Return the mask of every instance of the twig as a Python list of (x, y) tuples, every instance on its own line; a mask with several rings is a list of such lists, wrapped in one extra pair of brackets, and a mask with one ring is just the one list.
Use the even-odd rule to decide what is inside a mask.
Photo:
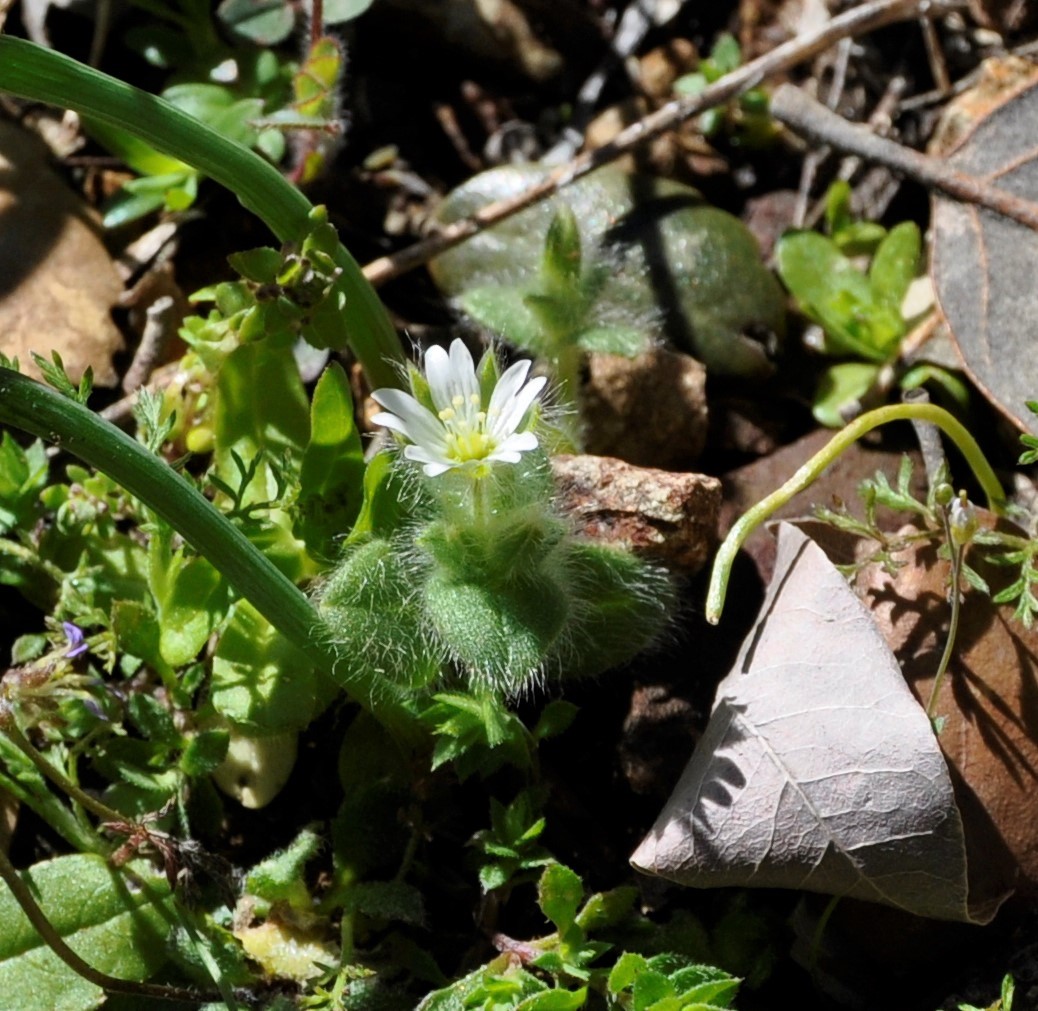
[(958, 0), (873, 0), (854, 7), (817, 30), (792, 39), (728, 74), (696, 95), (676, 99), (621, 131), (611, 142), (587, 152), (549, 173), (546, 177), (516, 196), (489, 204), (471, 216), (447, 225), (437, 234), (396, 253), (370, 262), (363, 269), (364, 277), (376, 287), (427, 262), (436, 256), (486, 228), (551, 195), (561, 188), (629, 152), (634, 148), (710, 108), (720, 105), (757, 86), (767, 78), (812, 58), (846, 37), (868, 32), (897, 21), (946, 12), (963, 6)]
[[(947, 470), (947, 460), (938, 428), (930, 422), (913, 419), (912, 424), (923, 460), (929, 490), (933, 492)], [(929, 394), (922, 386), (902, 392), (902, 401), (906, 403), (930, 403)]]
[(572, 115), (561, 140), (544, 156), (544, 164), (557, 164), (574, 156), (584, 142), (584, 130), (592, 118), (595, 107), (613, 70), (631, 57), (650, 31), (663, 25), (677, 15), (688, 0), (680, 0), (675, 8), (666, 8), (662, 15), (659, 5), (643, 0), (635, 0), (624, 11), (605, 58), (582, 85), (575, 99)]
[(175, 334), (180, 322), (180, 317), (176, 303), (170, 295), (159, 296), (146, 311), (146, 320), (140, 342), (131, 364), (124, 377), (122, 383), (124, 392), (133, 393), (146, 383), (160, 361), (169, 342)]
[(850, 123), (807, 96), (801, 89), (791, 85), (781, 85), (772, 96), (771, 112), (774, 117), (797, 132), (817, 141), (876, 162), (958, 200), (985, 207), (1033, 229), (1038, 229), (1038, 203), (1020, 198), (977, 177), (951, 168), (946, 161), (929, 156), (877, 136), (862, 126)]
[(51, 923), (30, 890), (4, 852), (0, 848), (0, 876), (41, 938), (59, 959), (77, 974), (109, 993), (118, 993), (149, 998), (202, 1004), (220, 1000), (220, 993), (204, 992), (191, 988), (125, 980), (104, 973), (82, 959), (64, 940)]
[[(899, 73), (890, 79), (882, 96), (875, 106), (867, 121), (868, 127), (875, 133), (884, 137), (891, 130), (894, 115), (908, 82), (903, 74)], [(849, 182), (862, 164), (862, 158), (853, 155), (843, 157), (836, 173), (837, 179)], [(826, 201), (824, 196), (817, 200), (805, 218), (804, 227), (813, 228), (825, 213)], [(859, 214), (863, 211), (860, 203), (855, 207)]]

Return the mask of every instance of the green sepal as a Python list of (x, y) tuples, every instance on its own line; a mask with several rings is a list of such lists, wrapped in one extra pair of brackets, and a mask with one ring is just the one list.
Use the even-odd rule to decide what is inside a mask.
[(518, 692), (542, 672), (551, 648), (569, 617), (570, 603), (558, 582), (542, 574), (520, 575), (508, 582), (492, 585), (480, 582), (458, 580), (441, 571), (434, 571), (423, 588), (422, 600), (426, 614), (439, 639), (451, 654), (466, 670), (471, 681), (508, 694)]
[(481, 403), (485, 409), (491, 401), (493, 391), (497, 384), (500, 377), (500, 369), (497, 355), (491, 347), (482, 356), (476, 367), (476, 377), (480, 392)]
[(496, 585), (537, 573), (548, 560), (552, 550), (565, 536), (565, 525), (546, 514), (543, 507), (532, 505), (509, 511), (503, 510), (479, 526), (446, 519), (432, 522), (414, 540), (433, 559), (436, 568), (457, 581)]
[(408, 516), (404, 495), (403, 483), (399, 471), (393, 465), (393, 456), (388, 453), (379, 453), (368, 462), (363, 476), (363, 497), (359, 513), (346, 541), (346, 546), (367, 541), (371, 537), (390, 537)]
[(565, 676), (585, 676), (597, 673), (625, 662), (650, 645), (665, 627), (674, 598), (674, 586), (666, 572), (623, 551), (593, 543), (574, 542), (569, 545), (567, 560), (576, 619), (556, 650), (555, 664)]
[(377, 538), (350, 546), (320, 590), (319, 601), (328, 632), (340, 656), (336, 674), (349, 679), (373, 671), (393, 684), (416, 689), (434, 682), (442, 673), (442, 652), (424, 631), (422, 617), (415, 603), (415, 573), (391, 541)]

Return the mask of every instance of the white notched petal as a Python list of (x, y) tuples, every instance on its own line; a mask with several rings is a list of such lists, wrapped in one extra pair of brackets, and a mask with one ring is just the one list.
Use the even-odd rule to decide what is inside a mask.
[(489, 462), (515, 464), (519, 463), (521, 459), (521, 454), (517, 453), (503, 452), (496, 450), (486, 458)]
[(455, 469), (482, 477), (488, 462), (516, 464), (523, 453), (537, 448), (539, 441), (533, 432), (517, 432), (531, 406), (546, 384), (545, 377), (528, 380), (531, 362), (518, 361), (500, 376), (491, 393), (489, 403), (484, 406), (472, 356), (462, 340), (454, 340), (448, 350), (434, 346), (425, 355), (425, 375), (434, 412), (412, 395), (396, 389), (382, 389), (374, 392), (373, 397), (386, 411), (375, 416), (375, 422), (404, 436), (410, 442), (402, 449), (405, 459), (421, 464), (426, 475), (434, 477)]
[(452, 380), (456, 387), (453, 392), (461, 395), (467, 403), (472, 395), (479, 396), (479, 387), (476, 379), (474, 362), (470, 352), (462, 340), (456, 338), (450, 345), (450, 360)]
[(527, 432), (512, 434), (497, 445), (495, 453), (505, 452), (518, 454), (531, 451), (537, 448), (538, 444), (537, 436), (532, 432)]
[(438, 454), (427, 452), (422, 446), (412, 445), (404, 448), (404, 455), (406, 459), (424, 464), (423, 469), (428, 476), (436, 476), (453, 468), (457, 464)]
[(546, 377), (537, 377), (530, 381), (515, 395), (499, 417), (493, 419), (491, 430), (496, 436), (509, 435), (515, 432), (534, 401), (539, 395), (547, 381)]
[(523, 360), (512, 365), (501, 375), (493, 390), (487, 411), (488, 418), (493, 428), (493, 420), (508, 413), (510, 402), (522, 387), (528, 373), (531, 364), (530, 360)]
[[(384, 388), (372, 393), (372, 398), (396, 417), (402, 425), (385, 425), (403, 434), (414, 442), (434, 445), (445, 445), (445, 431), (441, 422), (412, 396), (402, 391), (389, 388)], [(380, 420), (378, 424), (386, 424)]]
[(453, 394), (451, 386), (451, 369), (450, 362), (447, 352), (439, 346), (433, 346), (426, 351), (424, 359), (425, 374), (430, 388), (430, 392), (435, 406), (438, 411), (450, 407)]

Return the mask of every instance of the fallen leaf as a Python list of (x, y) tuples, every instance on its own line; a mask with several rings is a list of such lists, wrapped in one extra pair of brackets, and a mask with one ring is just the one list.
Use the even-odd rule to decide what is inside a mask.
[(720, 683), (711, 720), (670, 800), (631, 860), (637, 868), (695, 887), (749, 886), (793, 888), (880, 902), (924, 917), (982, 923), (989, 921), (1009, 890), (973, 895), (963, 827), (949, 770), (929, 723), (869, 613), (819, 546), (796, 527), (781, 523), (775, 575), (757, 623), (744, 644), (733, 671)]
[(48, 166), (46, 150), (36, 138), (11, 124), (0, 123), (0, 352), (18, 358), (25, 373), (37, 375), (30, 353), (34, 351), (48, 359), (57, 349), (73, 382), (91, 365), (97, 385), (114, 385), (117, 378), (111, 356), (123, 346), (122, 338), (109, 313), (122, 291), (122, 284), (86, 207)]
[[(453, 298), (483, 287), (512, 289), (535, 276), (541, 261), (548, 225), (562, 203), (570, 207), (579, 223), (583, 256), (587, 265), (608, 270), (610, 281), (594, 304), (601, 321), (644, 333), (646, 346), (663, 338), (701, 361), (711, 375), (765, 376), (774, 370), (772, 355), (780, 346), (785, 326), (785, 298), (774, 276), (764, 267), (754, 238), (737, 218), (707, 203), (697, 191), (678, 183), (627, 173), (608, 165), (541, 202), (484, 231), (432, 261), (429, 270), (440, 289)], [(471, 214), (492, 201), (512, 197), (538, 179), (545, 170), (532, 165), (509, 165), (482, 172), (448, 194), (437, 215), (445, 223)]]
[[(995, 212), (970, 204), (936, 196), (934, 200), (931, 269), (937, 300), (968, 373), (985, 395), (1020, 428), (1038, 433), (1038, 424), (1025, 403), (1038, 397), (1038, 371), (1031, 362), (1038, 331), (1038, 304), (1034, 296), (1034, 263), (1038, 261), (1038, 232)], [(1038, 199), (1038, 150), (1032, 141), (1038, 129), (1038, 88), (1032, 76), (973, 126), (946, 160), (951, 168), (978, 178), (1022, 198)]]
[[(1006, 851), (1019, 875), (1018, 891), (1038, 892), (1038, 634), (1038, 628), (1027, 629), (1013, 618), (1013, 604), (997, 605), (982, 593), (967, 589), (963, 600), (955, 653), (937, 700), (936, 713), (945, 721), (938, 740), (957, 781), (957, 795), (969, 845), (973, 840), (988, 864), (996, 863), (1000, 851)], [(915, 544), (895, 557), (903, 565), (893, 577), (874, 564), (860, 571), (854, 587), (871, 609), (874, 621), (897, 658), (910, 687), (923, 705), (930, 697), (934, 674), (946, 639), (949, 608), (947, 601), (948, 562), (937, 558), (933, 545)], [(996, 593), (1015, 578), (1019, 571), (969, 559)], [(985, 524), (994, 524), (992, 515), (977, 511)]]

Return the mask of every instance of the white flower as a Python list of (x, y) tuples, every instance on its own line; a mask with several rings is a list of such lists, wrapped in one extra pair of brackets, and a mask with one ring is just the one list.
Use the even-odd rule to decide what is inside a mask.
[(462, 341), (455, 339), (448, 353), (435, 345), (425, 354), (425, 372), (435, 413), (410, 394), (391, 388), (379, 389), (372, 394), (374, 400), (387, 411), (374, 415), (373, 422), (401, 434), (411, 443), (404, 448), (405, 458), (421, 463), (426, 476), (434, 477), (459, 467), (478, 476), (484, 476), (492, 463), (518, 464), (522, 453), (536, 449), (538, 441), (533, 431), (518, 431), (547, 380), (542, 376), (526, 381), (531, 362), (522, 360), (508, 368), (498, 379), (487, 403), (483, 402), (472, 357)]

